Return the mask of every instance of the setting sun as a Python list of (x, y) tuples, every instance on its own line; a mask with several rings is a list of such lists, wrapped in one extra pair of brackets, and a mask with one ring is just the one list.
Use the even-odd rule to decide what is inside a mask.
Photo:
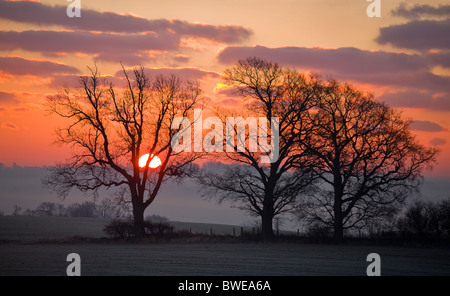
[[(149, 164), (149, 167), (152, 168), (156, 168), (160, 166), (161, 165), (161, 161), (159, 157), (157, 156), (153, 156), (153, 153), (151, 156), (152, 158)], [(144, 168), (146, 165), (149, 158), (149, 154), (144, 154), (146, 155), (141, 156), (139, 160), (139, 166), (140, 168)]]

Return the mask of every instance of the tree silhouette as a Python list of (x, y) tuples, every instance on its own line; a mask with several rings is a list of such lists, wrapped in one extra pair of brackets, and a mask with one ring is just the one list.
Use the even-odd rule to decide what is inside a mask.
[[(270, 240), (273, 236), (273, 218), (281, 214), (290, 212), (295, 208), (295, 204), (301, 193), (307, 191), (312, 181), (310, 173), (307, 168), (309, 160), (299, 143), (310, 135), (312, 128), (307, 114), (316, 102), (318, 90), (317, 79), (313, 76), (299, 73), (293, 70), (286, 69), (276, 64), (257, 58), (248, 58), (238, 62), (234, 67), (224, 70), (224, 81), (227, 86), (233, 88), (248, 104), (246, 115), (256, 118), (263, 118), (267, 119), (266, 128), (262, 125), (263, 132), (271, 142), (272, 147), (278, 147), (278, 154), (272, 157), (271, 163), (264, 163), (261, 159), (262, 155), (267, 157), (267, 150), (255, 139), (257, 135), (251, 135), (250, 128), (246, 129), (245, 137), (240, 143), (246, 143), (244, 149), (239, 150), (237, 136), (233, 138), (235, 152), (222, 153), (217, 157), (226, 156), (224, 161), (231, 164), (222, 172), (206, 170), (199, 179), (199, 183), (204, 189), (205, 194), (220, 201), (229, 200), (239, 208), (261, 218), (262, 234), (264, 240)], [(272, 136), (275, 131), (267, 126), (276, 117), (278, 121), (279, 141)], [(248, 145), (253, 140), (258, 143), (259, 150), (252, 152)], [(230, 128), (226, 121), (226, 112), (222, 111), (221, 115), (223, 126)], [(233, 125), (234, 134), (237, 135), (238, 127)], [(224, 146), (228, 145), (225, 140)], [(243, 115), (240, 111), (239, 116)]]
[(302, 141), (302, 145), (308, 150), (314, 163), (313, 171), (320, 181), (316, 192), (299, 210), (311, 220), (319, 221), (334, 228), (334, 239), (338, 242), (342, 241), (344, 229), (364, 227), (372, 218), (387, 215), (403, 202), (410, 191), (417, 188), (420, 182), (423, 169), (434, 162), (437, 152), (436, 148), (429, 148), (420, 144), (411, 133), (408, 121), (402, 118), (401, 114), (384, 104), (377, 101), (371, 95), (361, 92), (350, 85), (331, 80), (323, 83), (323, 90), (320, 102), (316, 107), (316, 112), (312, 113), (311, 121), (314, 127), (312, 136)]
[[(170, 128), (175, 117), (188, 117), (199, 100), (200, 89), (196, 84), (184, 83), (176, 76), (158, 76), (152, 81), (144, 72), (144, 67), (133, 69), (131, 74), (123, 68), (125, 86), (122, 90), (106, 83), (99, 73), (97, 68), (90, 70), (92, 75), (80, 77), (80, 88), (65, 91), (61, 94), (47, 98), (50, 111), (67, 120), (67, 126), (57, 130), (57, 143), (71, 146), (73, 154), (71, 158), (51, 169), (51, 175), (44, 180), (44, 184), (56, 190), (61, 197), (65, 197), (73, 187), (83, 191), (92, 191), (96, 194), (100, 188), (118, 188), (124, 199), (131, 201), (133, 212), (135, 231), (136, 236), (144, 236), (144, 211), (155, 199), (164, 181), (172, 177), (180, 178), (191, 172), (195, 167), (192, 162), (202, 154), (177, 153), (172, 150), (171, 141), (179, 130)], [(146, 153), (160, 157), (162, 164), (156, 169), (148, 168), (153, 157), (149, 158), (144, 168), (139, 167), (139, 157)]]

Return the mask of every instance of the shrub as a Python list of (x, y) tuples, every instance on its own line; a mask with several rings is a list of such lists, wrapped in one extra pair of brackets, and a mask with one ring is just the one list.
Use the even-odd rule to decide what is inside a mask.
[[(134, 221), (131, 219), (124, 220), (122, 219), (116, 219), (105, 225), (103, 230), (107, 234), (115, 238), (129, 238), (135, 236), (134, 227)], [(161, 237), (173, 233), (174, 227), (168, 223), (158, 222), (154, 222), (150, 220), (145, 220), (144, 223), (145, 231), (147, 236), (154, 236)]]
[(163, 236), (166, 234), (170, 234), (174, 231), (174, 227), (168, 223), (162, 222), (154, 222), (150, 220), (146, 220), (144, 223), (145, 231), (146, 229), (146, 234), (149, 235)]
[(134, 225), (133, 221), (129, 219), (127, 220), (122, 220), (117, 219), (113, 220), (104, 227), (104, 232), (110, 236), (114, 237), (115, 238), (126, 238), (134, 236)]
[(314, 239), (326, 239), (331, 237), (331, 228), (328, 226), (317, 223), (314, 223), (310, 225), (307, 231), (307, 236)]

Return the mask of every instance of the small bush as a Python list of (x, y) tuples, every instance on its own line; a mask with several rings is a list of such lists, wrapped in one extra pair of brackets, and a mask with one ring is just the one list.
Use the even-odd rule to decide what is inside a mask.
[[(135, 236), (134, 225), (134, 221), (131, 219), (123, 220), (117, 219), (113, 220), (104, 227), (104, 232), (108, 235), (115, 238), (129, 238)], [(158, 222), (154, 222), (150, 220), (145, 220), (144, 223), (145, 232), (147, 236), (154, 236), (161, 237), (173, 233), (174, 227), (168, 223)]]
[(331, 237), (331, 234), (332, 232), (329, 226), (322, 225), (317, 223), (312, 223), (314, 224), (310, 225), (307, 231), (307, 236), (314, 239), (326, 239)]
[(146, 220), (144, 223), (145, 230), (147, 235), (151, 235), (162, 236), (166, 234), (170, 234), (173, 233), (174, 227), (168, 223), (162, 222), (154, 222), (150, 220)]
[(132, 220), (123, 220), (115, 219), (117, 220), (113, 220), (104, 227), (103, 231), (108, 235), (115, 238), (128, 238), (134, 236), (134, 224)]

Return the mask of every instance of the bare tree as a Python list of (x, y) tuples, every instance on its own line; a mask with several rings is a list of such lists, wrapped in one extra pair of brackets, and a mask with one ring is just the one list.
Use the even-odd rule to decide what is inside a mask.
[(87, 201), (80, 204), (78, 203), (72, 204), (67, 207), (67, 211), (69, 216), (72, 217), (80, 217), (91, 218), (95, 218), (99, 217), (98, 208), (94, 202)]
[[(277, 64), (256, 58), (248, 58), (238, 62), (234, 67), (224, 70), (224, 83), (234, 89), (247, 103), (247, 115), (261, 119), (266, 119), (267, 123), (263, 125), (259, 121), (259, 129), (267, 135), (268, 140), (259, 138), (256, 142), (256, 134), (251, 135), (249, 121), (244, 123), (249, 126), (246, 130), (244, 139), (239, 140), (237, 136), (239, 128), (236, 124), (231, 127), (223, 111), (221, 117), (223, 126), (233, 129), (234, 135), (232, 139), (234, 152), (226, 151), (225, 162), (232, 162), (223, 173), (208, 170), (204, 172), (199, 180), (204, 189), (205, 194), (221, 201), (227, 200), (233, 203), (238, 207), (260, 217), (261, 221), (263, 240), (270, 240), (273, 236), (273, 217), (292, 211), (295, 207), (295, 203), (301, 193), (308, 189), (312, 181), (308, 166), (309, 160), (299, 144), (303, 139), (307, 138), (312, 128), (307, 114), (317, 101), (317, 79), (313, 76), (300, 73), (296, 71), (283, 68)], [(269, 138), (272, 149), (269, 163), (264, 163), (261, 158), (267, 156), (269, 151), (266, 147)], [(250, 149), (251, 140), (258, 145), (257, 151)], [(273, 136), (275, 132), (279, 132), (279, 141)], [(229, 136), (224, 142), (224, 146), (229, 145)], [(239, 144), (246, 143), (239, 150)], [(267, 122), (272, 126), (269, 130)]]
[[(191, 111), (199, 102), (200, 90), (198, 84), (184, 83), (176, 76), (158, 76), (152, 81), (144, 72), (144, 67), (136, 68), (130, 73), (123, 68), (125, 86), (122, 90), (106, 83), (99, 73), (97, 68), (90, 70), (92, 75), (80, 77), (80, 88), (66, 91), (61, 94), (48, 98), (48, 105), (51, 111), (66, 120), (67, 126), (57, 130), (57, 142), (71, 147), (74, 155), (68, 160), (51, 169), (51, 174), (43, 183), (56, 190), (61, 197), (65, 197), (72, 188), (97, 193), (100, 188), (122, 188), (123, 199), (128, 199), (132, 205), (136, 236), (144, 236), (144, 211), (155, 199), (164, 181), (171, 177), (183, 177), (194, 169), (193, 161), (202, 154), (184, 153), (176, 153), (171, 146), (171, 141), (179, 129), (171, 129), (174, 119), (179, 116), (184, 117), (190, 116)], [(147, 152), (150, 156), (145, 165), (140, 167), (139, 158)], [(151, 169), (150, 164), (156, 156), (162, 161), (158, 167)]]
[(14, 205), (14, 207), (12, 215), (15, 216), (20, 216), (22, 212), (22, 208), (20, 206), (16, 205)]
[(37, 207), (34, 212), (39, 216), (47, 216), (45, 217), (57, 216), (58, 207), (56, 203), (52, 202), (41, 202)]
[(332, 80), (323, 83), (322, 98), (311, 118), (314, 128), (312, 136), (301, 142), (309, 152), (314, 163), (313, 172), (320, 179), (319, 190), (299, 209), (311, 220), (319, 221), (334, 228), (334, 239), (338, 242), (342, 240), (344, 229), (365, 227), (372, 218), (390, 214), (403, 202), (410, 191), (418, 188), (424, 168), (433, 164), (437, 152), (436, 148), (428, 148), (420, 144), (410, 132), (409, 121), (403, 119), (400, 113), (377, 101), (369, 94), (364, 93), (347, 84), (342, 84)]

